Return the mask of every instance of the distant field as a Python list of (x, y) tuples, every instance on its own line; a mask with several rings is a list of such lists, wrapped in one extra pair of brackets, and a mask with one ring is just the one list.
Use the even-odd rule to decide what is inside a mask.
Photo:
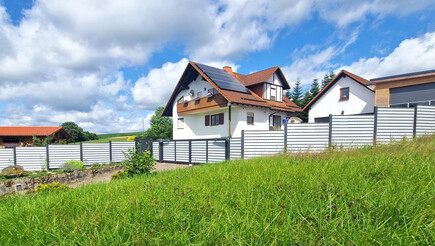
[(56, 192), (0, 198), (0, 245), (435, 245), (435, 137), (404, 141), (390, 146), (368, 147), (357, 150), (316, 154), (284, 155), (203, 165), (130, 178), (108, 183), (91, 184), (64, 192)]
[(132, 133), (119, 133), (103, 134), (98, 134), (99, 139), (109, 138), (120, 137), (137, 136), (141, 135), (144, 133), (142, 132), (134, 132)]

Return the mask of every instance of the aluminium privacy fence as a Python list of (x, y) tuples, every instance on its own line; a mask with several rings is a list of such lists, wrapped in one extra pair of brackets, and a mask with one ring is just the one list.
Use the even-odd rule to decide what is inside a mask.
[(45, 166), (46, 169), (54, 169), (61, 168), (66, 161), (71, 160), (82, 160), (84, 165), (90, 165), (98, 163), (121, 162), (125, 160), (124, 152), (126, 152), (130, 149), (135, 149), (135, 142), (110, 142), (108, 143), (82, 143), (79, 145), (48, 145), (45, 147), (21, 147), (0, 149), (0, 170), (7, 166), (16, 165), (23, 166), (25, 170), (33, 171), (40, 170)]
[(187, 140), (161, 140), (152, 142), (151, 150), (152, 154), (157, 161), (164, 162), (189, 163), (209, 163), (232, 159), (249, 158), (276, 154), (280, 153), (321, 152), (331, 147), (350, 148), (356, 148), (371, 145), (388, 143), (406, 138), (412, 138), (435, 133), (435, 107), (419, 105), (415, 108), (375, 108), (374, 114), (356, 115), (330, 115), (328, 123), (312, 123), (288, 124), (283, 131), (242, 131), (242, 138), (230, 138)]

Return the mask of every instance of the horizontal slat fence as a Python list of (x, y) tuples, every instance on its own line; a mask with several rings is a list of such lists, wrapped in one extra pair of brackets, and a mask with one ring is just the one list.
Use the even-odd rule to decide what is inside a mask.
[(419, 105), (417, 109), (416, 128), (416, 134), (417, 136), (421, 136), (427, 134), (431, 134), (435, 132), (435, 107), (431, 106), (423, 106)]
[(328, 147), (329, 125), (328, 123), (302, 123), (300, 124), (288, 124), (287, 133), (287, 151), (291, 153), (304, 152), (312, 151), (313, 152), (317, 152), (324, 151)]
[(0, 170), (8, 166), (10, 166), (14, 165), (14, 150), (12, 149), (0, 149)]
[(273, 155), (283, 151), (284, 149), (284, 131), (244, 131), (244, 158), (250, 158), (260, 156), (269, 155)]
[[(374, 115), (330, 115), (330, 123), (312, 123), (288, 124), (284, 131), (242, 131), (242, 138), (194, 140), (180, 140), (161, 142), (153, 142), (153, 155), (157, 161), (160, 155), (166, 156), (163, 161), (168, 161), (184, 163), (201, 163), (222, 161), (228, 159), (250, 158), (259, 156), (274, 155), (283, 152), (293, 153), (306, 152), (319, 152), (324, 151), (331, 147), (356, 148), (379, 143), (383, 143), (435, 133), (435, 107), (418, 105), (417, 108), (375, 108)], [(164, 147), (160, 149), (162, 142)]]
[(83, 143), (80, 145), (48, 145), (45, 147), (27, 147), (5, 148), (0, 148), (0, 170), (8, 166), (15, 165), (23, 166), (26, 171), (36, 171), (44, 169), (55, 169), (62, 168), (65, 162), (69, 160), (82, 160), (85, 165), (91, 165), (97, 163), (121, 162), (125, 160), (124, 152), (128, 152), (129, 149), (135, 149), (135, 142), (113, 142), (109, 143)]
[(332, 118), (332, 136), (331, 140), (333, 146), (339, 146), (347, 148), (351, 148), (360, 147), (373, 144), (374, 134), (374, 115), (333, 115)]

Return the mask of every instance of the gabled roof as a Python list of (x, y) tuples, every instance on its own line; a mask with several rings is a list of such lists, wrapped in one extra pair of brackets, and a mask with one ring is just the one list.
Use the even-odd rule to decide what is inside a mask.
[(424, 77), (431, 76), (435, 75), (435, 70), (426, 70), (428, 71), (423, 71), (411, 73), (402, 74), (389, 76), (370, 79), (370, 83), (371, 82), (374, 84), (385, 82), (399, 81), (400, 80), (411, 79)]
[(4, 127), (0, 127), (0, 136), (34, 136), (32, 135), (39, 136), (45, 136), (50, 135), (50, 136), (60, 131), (63, 131), (67, 137), (71, 138), (73, 137), (60, 126), (55, 127), (51, 126), (46, 127), (44, 126), (2, 126)]
[[(208, 71), (203, 71), (200, 67), (209, 66), (197, 63), (190, 61), (176, 86), (162, 114), (164, 116), (172, 116), (172, 106), (176, 100), (175, 96), (179, 94), (182, 90), (186, 89), (189, 83), (193, 81), (199, 74), (218, 91), (228, 102), (233, 103), (243, 104), (271, 108), (269, 109), (291, 112), (299, 112), (302, 110), (297, 105), (283, 96), (283, 102), (277, 102), (265, 100), (256, 94), (247, 87), (246, 83), (250, 83), (252, 85), (265, 82), (276, 72), (281, 78), (286, 87), (290, 88), (287, 81), (279, 67), (272, 68), (248, 75), (245, 75), (232, 72), (227, 72), (223, 69), (213, 68), (220, 70), (219, 73), (224, 72), (229, 74), (236, 79), (226, 82), (237, 83), (241, 83), (236, 86), (241, 86), (246, 87), (246, 93), (238, 91), (226, 89), (219, 86), (219, 82), (212, 81), (216, 74), (207, 74)], [(286, 89), (284, 85), (282, 89)]]
[(339, 79), (345, 76), (347, 76), (351, 78), (355, 81), (374, 93), (374, 91), (368, 87), (370, 85), (370, 81), (367, 80), (361, 77), (351, 73), (345, 70), (342, 70), (314, 97), (303, 109), (302, 111), (305, 111), (327, 92)]

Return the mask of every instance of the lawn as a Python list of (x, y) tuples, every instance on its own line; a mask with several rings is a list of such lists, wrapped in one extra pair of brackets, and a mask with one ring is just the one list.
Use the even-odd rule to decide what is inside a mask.
[(221, 244), (292, 245), (411, 245), (435, 245), (435, 136), (412, 142), (401, 142), (392, 146), (370, 147), (359, 150), (295, 156), (280, 156), (202, 165), (192, 168), (172, 170), (103, 184), (94, 184), (64, 192), (35, 194), (5, 198), (0, 198), (0, 245), (30, 244), (35, 245), (101, 245), (138, 244), (185, 245), (189, 244), (210, 245)]

